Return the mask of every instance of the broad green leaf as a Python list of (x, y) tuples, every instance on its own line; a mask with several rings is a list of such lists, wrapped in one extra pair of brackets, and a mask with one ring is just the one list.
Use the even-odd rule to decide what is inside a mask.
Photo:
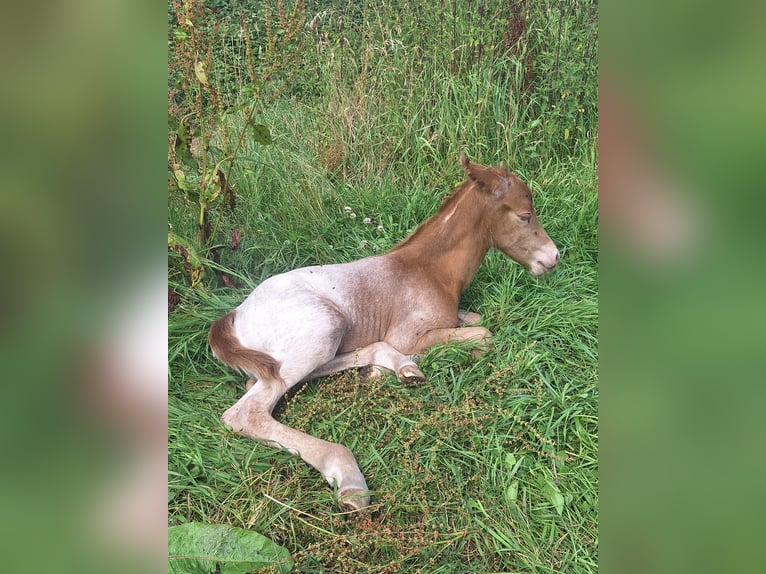
[(203, 191), (203, 197), (207, 203), (213, 203), (219, 196), (222, 190), (220, 180), (215, 174), (215, 172), (210, 172), (205, 179), (205, 183)]
[[(189, 134), (187, 130), (187, 126), (182, 122), (175, 121), (177, 128), (176, 132), (177, 136), (175, 151), (177, 158), (188, 165), (194, 165), (194, 160), (189, 149), (190, 138), (195, 134)], [(169, 119), (169, 124), (173, 130), (172, 125)]]
[(564, 504), (564, 498), (555, 483), (550, 480), (546, 480), (543, 489), (543, 493), (545, 496), (551, 503), (554, 507), (559, 515), (562, 515)]
[(185, 40), (188, 36), (187, 36), (186, 32), (179, 28), (174, 29), (174, 36), (177, 41), (181, 41)]
[(185, 261), (189, 263), (192, 267), (197, 268), (202, 267), (202, 259), (201, 259), (192, 243), (188, 240), (178, 235), (171, 231), (168, 231), (168, 248), (179, 253), (181, 253)]
[(204, 268), (201, 259), (193, 245), (189, 240), (177, 235), (171, 231), (168, 231), (168, 249), (178, 254), (182, 258), (184, 266), (184, 270), (189, 273), (191, 286), (196, 287), (204, 277)]
[(252, 129), (254, 138), (256, 142), (265, 145), (269, 145), (273, 143), (268, 127), (261, 124), (250, 124)]
[(173, 170), (174, 177), (179, 188), (180, 189), (187, 192), (191, 190), (192, 186), (187, 180), (184, 172), (179, 168)]
[(518, 497), (518, 490), (519, 484), (518, 480), (513, 480), (508, 488), (506, 492), (507, 499), (511, 502), (515, 503)]
[(207, 76), (205, 70), (204, 62), (200, 60), (196, 60), (194, 66), (195, 74), (198, 80), (204, 85), (208, 85), (208, 81)]
[(288, 573), (293, 570), (293, 562), (287, 550), (259, 533), (227, 525), (220, 525), (196, 523), (188, 523), (182, 525), (170, 527), (168, 533), (169, 574), (210, 574), (217, 571), (223, 574), (245, 574), (269, 566), (277, 565), (279, 572)]
[(524, 458), (523, 456), (517, 460), (513, 453), (506, 453), (504, 462), (507, 468), (511, 469), (510, 470), (509, 478), (511, 478), (516, 475), (516, 474), (523, 462)]

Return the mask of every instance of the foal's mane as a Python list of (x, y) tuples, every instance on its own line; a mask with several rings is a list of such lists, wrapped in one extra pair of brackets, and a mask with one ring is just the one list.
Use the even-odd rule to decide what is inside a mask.
[(433, 227), (436, 227), (437, 233), (443, 229), (443, 226), (434, 225), (440, 220), (442, 215), (451, 210), (458, 200), (472, 188), (475, 183), (469, 179), (467, 179), (456, 187), (444, 201), (436, 212), (422, 223), (409, 235), (393, 247), (390, 252), (396, 251), (404, 247), (421, 238), (430, 232)]

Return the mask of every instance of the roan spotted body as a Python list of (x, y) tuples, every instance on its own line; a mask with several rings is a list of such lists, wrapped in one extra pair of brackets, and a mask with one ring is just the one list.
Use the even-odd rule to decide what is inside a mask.
[(212, 324), (208, 340), (217, 359), (249, 376), (247, 393), (223, 414), (222, 421), (238, 433), (296, 453), (336, 486), (341, 508), (352, 512), (370, 505), (368, 487), (352, 453), (342, 445), (322, 440), (277, 422), (270, 414), (278, 401), (291, 388), (302, 381), (352, 368), (366, 367), (371, 374), (380, 374), (382, 369), (394, 372), (401, 381), (414, 382), (426, 380), (413, 358), (435, 345), (453, 341), (471, 341), (480, 350), (488, 346), (492, 334), (477, 324), (480, 316), (458, 310), (459, 300), (489, 249), (495, 247), (537, 275), (553, 270), (559, 259), (559, 252), (536, 218), (530, 188), (517, 176), (505, 169), (477, 165), (461, 157), (467, 180), (458, 186), (437, 212), (389, 252), (349, 263), (301, 268), (269, 278), (257, 287), (240, 306)]

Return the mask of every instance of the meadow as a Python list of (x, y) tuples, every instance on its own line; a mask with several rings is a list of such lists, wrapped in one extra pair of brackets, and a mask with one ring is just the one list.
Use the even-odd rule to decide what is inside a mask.
[[(168, 9), (169, 68), (168, 181), (169, 235), (169, 323), (168, 490), (169, 526), (193, 523), (229, 525), (257, 532), (288, 550), (294, 572), (595, 572), (598, 568), (598, 372), (597, 26), (595, 4), (576, 0), (433, 2), (425, 10), (416, 2), (292, 2), (171, 0)], [(370, 512), (352, 518), (341, 513), (331, 487), (301, 459), (232, 434), (218, 418), (244, 392), (244, 379), (215, 360), (206, 343), (210, 323), (237, 305), (264, 278), (301, 266), (349, 261), (389, 250), (433, 213), (463, 177), (459, 153), (484, 164), (507, 165), (531, 185), (538, 217), (562, 254), (554, 273), (536, 278), (500, 253), (491, 251), (462, 299), (461, 308), (479, 313), (495, 339), (489, 352), (476, 360), (464, 345), (441, 345), (430, 350), (419, 363), (428, 382), (404, 387), (393, 375), (367, 382), (351, 371), (307, 383), (281, 401), (274, 416), (286, 424), (351, 448), (373, 492)], [(219, 571), (244, 571), (230, 563)]]

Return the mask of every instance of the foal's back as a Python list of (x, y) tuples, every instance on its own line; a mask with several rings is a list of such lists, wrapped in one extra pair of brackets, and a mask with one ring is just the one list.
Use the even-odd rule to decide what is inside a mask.
[(424, 328), (453, 326), (456, 309), (438, 310), (419, 289), (417, 277), (402, 274), (395, 257), (383, 255), (365, 258), (354, 262), (301, 268), (269, 278), (258, 286), (237, 309), (235, 332), (243, 346), (279, 354), (307, 346), (328, 331), (338, 338), (336, 353), (346, 353), (379, 341), (385, 341), (406, 353)]

